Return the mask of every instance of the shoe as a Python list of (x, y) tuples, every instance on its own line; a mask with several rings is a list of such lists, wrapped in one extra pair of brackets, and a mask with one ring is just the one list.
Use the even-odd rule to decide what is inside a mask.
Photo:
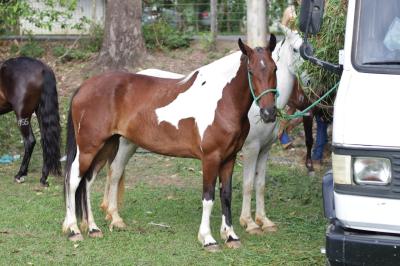
[(293, 143), (291, 142), (287, 142), (289, 143), (282, 144), (283, 149), (287, 150), (293, 148)]
[(279, 139), (281, 144), (282, 144), (283, 149), (287, 149), (293, 146), (293, 144), (292, 140), (285, 131), (284, 131), (280, 137)]

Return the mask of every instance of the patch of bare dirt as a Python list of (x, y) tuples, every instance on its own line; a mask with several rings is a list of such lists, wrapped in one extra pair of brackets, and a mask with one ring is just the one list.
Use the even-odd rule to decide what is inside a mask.
[(188, 187), (199, 187), (202, 182), (202, 173), (198, 165), (197, 166), (193, 159), (187, 159), (177, 158), (159, 155), (139, 150), (131, 159), (126, 169), (126, 179), (125, 183), (127, 187), (133, 187), (138, 183), (145, 183), (153, 187), (171, 185), (179, 188)]

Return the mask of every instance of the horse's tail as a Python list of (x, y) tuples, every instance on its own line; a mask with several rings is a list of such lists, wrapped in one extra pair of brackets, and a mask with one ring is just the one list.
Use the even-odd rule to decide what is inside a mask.
[(41, 97), (37, 112), (41, 133), (41, 142), (43, 153), (43, 163), (49, 172), (60, 177), (61, 173), (60, 152), (60, 132), (61, 130), (60, 125), (59, 108), (56, 81), (53, 71), (47, 68), (44, 71), (44, 79), (43, 90), (41, 94)]
[[(69, 194), (70, 188), (70, 184), (71, 168), (74, 161), (77, 155), (77, 147), (74, 126), (72, 118), (72, 110), (70, 105), (67, 123), (67, 134), (66, 153), (67, 157), (65, 167), (64, 195), (65, 201)], [(87, 200), (86, 181), (86, 177), (91, 175), (93, 170), (91, 166), (88, 171), (84, 174), (81, 181), (78, 186), (76, 190), (75, 198), (75, 202), (76, 216), (78, 220), (82, 220), (83, 215), (87, 219)], [(75, 95), (74, 93), (71, 100), (72, 105), (72, 100)]]

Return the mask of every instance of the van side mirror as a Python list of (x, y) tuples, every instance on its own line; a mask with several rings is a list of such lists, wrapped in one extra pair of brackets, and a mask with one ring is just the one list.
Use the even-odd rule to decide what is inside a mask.
[(322, 25), (323, 20), (324, 6), (325, 0), (302, 0), (301, 5), (299, 21), (300, 30), (305, 34), (309, 33), (310, 34), (315, 35), (319, 32)]

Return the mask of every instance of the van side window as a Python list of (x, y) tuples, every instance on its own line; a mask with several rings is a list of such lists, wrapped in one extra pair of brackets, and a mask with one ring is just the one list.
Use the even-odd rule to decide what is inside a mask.
[(358, 36), (357, 37), (355, 63), (361, 66), (373, 65), (375, 68), (379, 65), (385, 65), (388, 61), (391, 66), (396, 65), (392, 62), (399, 62), (398, 67), (400, 67), (400, 1), (396, 0), (387, 0), (383, 1), (369, 0), (363, 0), (358, 2), (359, 6), (358, 29), (355, 26), (355, 31)]

